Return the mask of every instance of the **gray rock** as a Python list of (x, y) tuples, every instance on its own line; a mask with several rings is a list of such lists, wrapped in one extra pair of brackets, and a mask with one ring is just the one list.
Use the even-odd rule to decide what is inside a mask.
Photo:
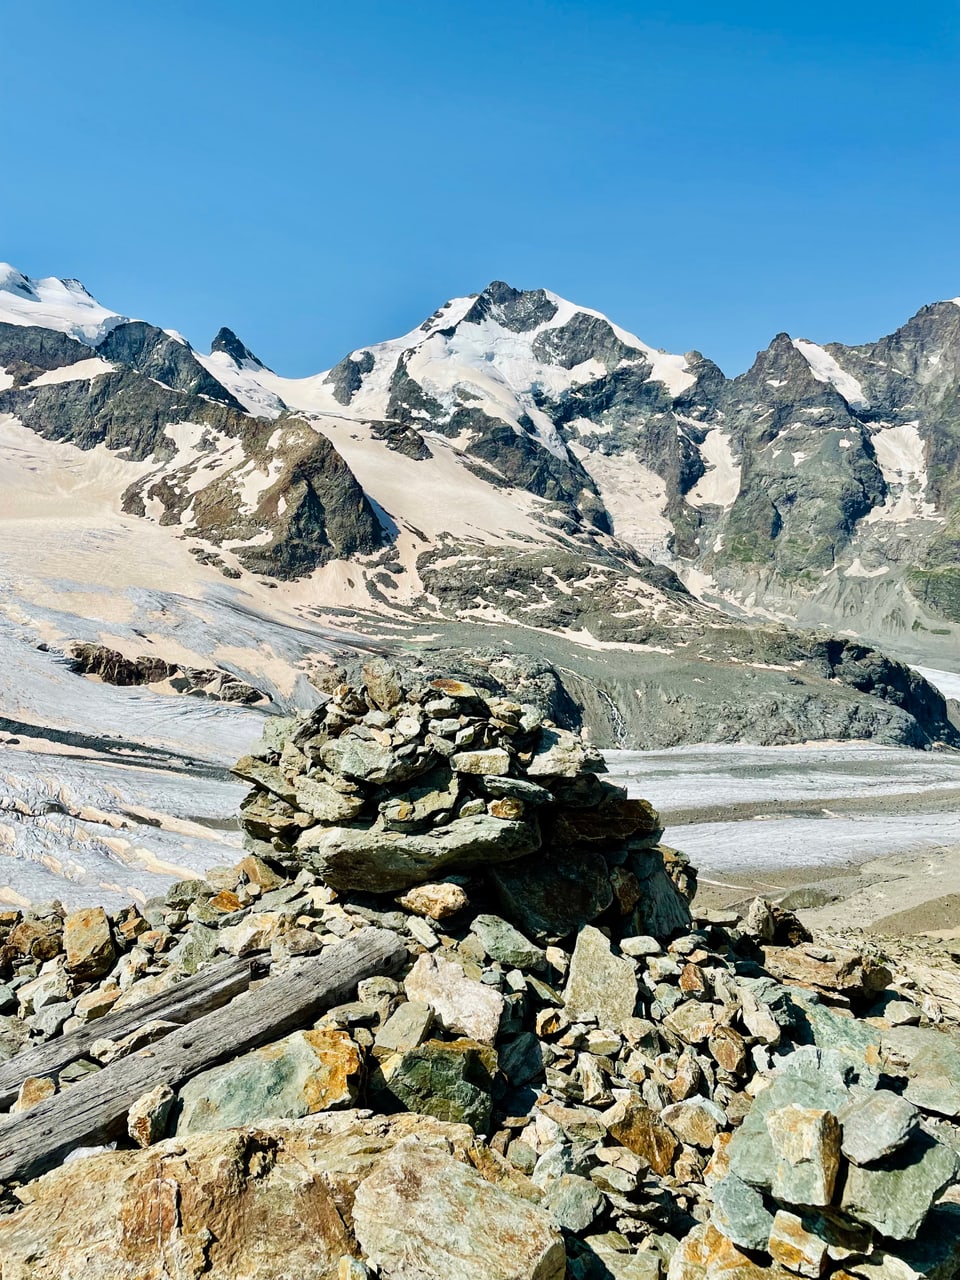
[(838, 1116), (842, 1126), (842, 1151), (844, 1156), (855, 1164), (863, 1166), (873, 1164), (899, 1149), (907, 1140), (919, 1122), (919, 1115), (916, 1108), (904, 1098), (887, 1090), (879, 1090), (847, 1106)]
[(428, 1004), (412, 1000), (401, 1003), (376, 1034), (374, 1041), (374, 1053), (380, 1056), (395, 1052), (400, 1052), (417, 1047), (428, 1037), (434, 1018), (433, 1011)]
[(527, 777), (532, 778), (573, 778), (583, 773), (603, 771), (602, 761), (598, 764), (598, 753), (589, 749), (577, 735), (561, 729), (542, 728), (533, 758), (527, 769)]
[(771, 1192), (775, 1199), (794, 1205), (827, 1206), (831, 1203), (840, 1163), (840, 1125), (832, 1111), (790, 1104), (784, 1107), (767, 1111), (766, 1124), (774, 1156)]
[(712, 1204), (711, 1221), (718, 1230), (736, 1245), (746, 1249), (766, 1249), (773, 1223), (773, 1214), (767, 1209), (760, 1192), (733, 1174), (729, 1174), (711, 1189)]
[(950, 1117), (960, 1117), (960, 1036), (951, 1032), (911, 1026), (903, 1026), (882, 1032), (881, 1053), (892, 1074), (905, 1074), (908, 1079), (905, 1097), (921, 1109)]
[(597, 853), (583, 853), (553, 856), (549, 860), (539, 855), (491, 868), (490, 875), (505, 914), (515, 921), (527, 933), (542, 942), (557, 942), (600, 915), (612, 904), (613, 893), (606, 861)]
[(603, 1195), (590, 1179), (575, 1174), (565, 1173), (547, 1185), (543, 1203), (559, 1228), (574, 1232), (584, 1232), (597, 1217), (604, 1207)]
[(588, 925), (581, 930), (577, 938), (563, 995), (566, 1012), (572, 1019), (587, 1018), (596, 1019), (600, 1026), (620, 1031), (627, 1019), (633, 1018), (639, 989), (634, 966), (629, 959), (613, 955), (609, 939), (597, 929)]
[(546, 957), (544, 951), (531, 942), (513, 926), (498, 916), (490, 914), (480, 914), (474, 918), (471, 927), (473, 933), (478, 937), (486, 952), (492, 959), (511, 967), (538, 972), (546, 968)]
[(530, 782), (524, 779), (493, 775), (482, 776), (481, 782), (484, 792), (493, 798), (513, 798), (537, 806), (553, 802), (553, 797), (550, 791), (538, 784)]
[(509, 753), (504, 748), (494, 748), (486, 750), (467, 751), (454, 754), (451, 762), (454, 769), (459, 773), (484, 776), (502, 776), (509, 773), (511, 758)]
[(486, 1180), (471, 1167), (455, 1160), (444, 1150), (404, 1141), (359, 1185), (353, 1208), (354, 1229), (364, 1255), (384, 1276), (414, 1280), (563, 1280), (567, 1257), (561, 1237), (544, 1211)]
[(297, 808), (321, 821), (331, 823), (349, 821), (360, 813), (364, 806), (364, 796), (344, 793), (320, 778), (304, 776), (296, 779), (295, 788), (295, 801)]
[(388, 892), (401, 890), (436, 879), (453, 870), (466, 870), (521, 858), (540, 847), (540, 834), (536, 823), (506, 821), (483, 815), (454, 819), (449, 824), (418, 836), (374, 828), (313, 827), (297, 840), (297, 851), (332, 888)]
[(855, 1219), (873, 1226), (880, 1234), (898, 1240), (915, 1239), (933, 1203), (943, 1190), (955, 1180), (960, 1170), (960, 1156), (924, 1131), (918, 1129), (904, 1145), (885, 1160), (882, 1167), (866, 1168), (851, 1164), (848, 1168), (841, 1203), (842, 1209)]
[(544, 1069), (544, 1047), (538, 1037), (531, 1032), (524, 1032), (500, 1047), (500, 1068), (510, 1083), (516, 1088), (542, 1077)]

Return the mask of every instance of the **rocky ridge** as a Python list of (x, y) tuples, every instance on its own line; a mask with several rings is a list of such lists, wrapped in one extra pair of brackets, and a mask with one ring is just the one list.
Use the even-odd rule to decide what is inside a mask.
[(250, 960), (256, 989), (374, 928), (404, 941), (403, 970), (364, 978), (353, 998), (239, 1056), (222, 1053), (174, 1092), (158, 1079), (100, 1139), (115, 1143), (8, 1186), (0, 1223), (0, 1275), (13, 1277), (286, 1277), (292, 1268), (332, 1279), (673, 1280), (812, 1276), (877, 1280), (960, 1275), (956, 1186), (960, 1164), (960, 1042), (952, 1012), (877, 954), (811, 939), (793, 915), (758, 899), (740, 913), (697, 913), (692, 870), (660, 841), (658, 815), (600, 778), (592, 748), (529, 705), (483, 694), (459, 678), (413, 683), (382, 662), (370, 663), (361, 684), (337, 686), (321, 709), (268, 727), (265, 743), (237, 767), (255, 786), (242, 811), (250, 850), (244, 860), (109, 916), (100, 907), (67, 914), (55, 904), (0, 918), (0, 1082), (20, 1052), (54, 1049), (82, 1031), (87, 1050), (52, 1073), (18, 1080), (10, 1116), (0, 1119), (0, 1158), (10, 1159), (3, 1132), (37, 1114), (53, 1117), (83, 1080), (142, 1060), (173, 1030), (158, 1016), (113, 1039), (110, 1027), (228, 961)]

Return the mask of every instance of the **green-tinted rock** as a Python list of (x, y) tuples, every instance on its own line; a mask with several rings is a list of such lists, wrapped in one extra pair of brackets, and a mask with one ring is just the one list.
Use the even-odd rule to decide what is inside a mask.
[(919, 1115), (915, 1107), (903, 1097), (886, 1090), (879, 1090), (848, 1106), (839, 1117), (842, 1127), (842, 1152), (847, 1159), (860, 1166), (874, 1164), (903, 1146), (918, 1124)]
[(400, 1107), (446, 1121), (470, 1124), (477, 1132), (486, 1133), (490, 1123), (493, 1081), (497, 1068), (497, 1055), (493, 1049), (474, 1040), (461, 1039), (451, 1042), (429, 1041), (409, 1051), (396, 1054), (380, 1063), (370, 1080), (371, 1106), (388, 1111)]
[(718, 1230), (736, 1245), (746, 1249), (766, 1249), (773, 1222), (773, 1215), (766, 1207), (761, 1193), (733, 1174), (729, 1174), (712, 1188), (711, 1194), (713, 1203), (711, 1221)]
[(540, 855), (492, 868), (491, 878), (505, 914), (513, 920), (527, 933), (542, 942), (557, 942), (598, 917), (611, 905), (613, 894), (607, 864), (598, 853), (582, 853), (546, 858)]
[(390, 892), (441, 878), (445, 873), (519, 859), (537, 849), (541, 843), (537, 823), (499, 820), (484, 814), (456, 820), (423, 834), (410, 834), (374, 827), (313, 827), (297, 840), (297, 852), (332, 888)]
[(335, 1030), (301, 1031), (195, 1076), (180, 1090), (176, 1126), (178, 1135), (257, 1124), (268, 1118), (299, 1118), (325, 1109), (350, 1107), (356, 1099), (361, 1063), (360, 1051), (346, 1032)]
[(406, 1001), (399, 1005), (376, 1034), (374, 1042), (374, 1053), (381, 1057), (391, 1053), (400, 1052), (415, 1048), (427, 1038), (434, 1018), (433, 1010), (425, 1003), (414, 1001)]
[(543, 1203), (559, 1228), (574, 1232), (581, 1232), (587, 1229), (602, 1210), (604, 1203), (603, 1195), (590, 1179), (574, 1174), (563, 1174), (557, 1179), (547, 1184)]
[(960, 1160), (956, 1153), (924, 1131), (916, 1131), (904, 1146), (884, 1161), (881, 1167), (863, 1168), (851, 1164), (848, 1168), (841, 1204), (844, 1211), (857, 1220), (873, 1226), (880, 1234), (898, 1240), (915, 1238), (929, 1210), (942, 1191), (956, 1179), (960, 1168)]
[(481, 914), (475, 917), (471, 927), (474, 934), (478, 937), (486, 952), (492, 959), (512, 968), (539, 971), (546, 967), (546, 959), (544, 951), (531, 942), (513, 926), (498, 916), (490, 914)]
[(298, 809), (321, 821), (331, 823), (348, 821), (355, 817), (362, 811), (364, 804), (364, 796), (344, 793), (321, 778), (304, 776), (296, 779), (295, 790), (295, 801)]
[(960, 1037), (954, 1033), (912, 1026), (901, 1026), (882, 1033), (881, 1052), (885, 1064), (892, 1074), (908, 1076), (905, 1097), (921, 1109), (951, 1117), (960, 1116)]

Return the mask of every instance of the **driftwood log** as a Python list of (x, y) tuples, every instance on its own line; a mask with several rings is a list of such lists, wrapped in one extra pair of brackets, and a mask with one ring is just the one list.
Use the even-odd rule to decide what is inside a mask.
[(343, 1001), (363, 978), (395, 972), (408, 956), (402, 940), (391, 931), (371, 927), (301, 963), (294, 972), (274, 978), (158, 1041), (78, 1081), (61, 1094), (0, 1122), (0, 1183), (34, 1177), (80, 1146), (101, 1144), (121, 1135), (129, 1107), (143, 1094), (162, 1082), (175, 1088), (203, 1070), (308, 1024), (325, 1008)]
[(94, 1020), (75, 1031), (18, 1054), (0, 1065), (0, 1107), (9, 1107), (16, 1098), (21, 1084), (29, 1077), (55, 1076), (67, 1066), (83, 1057), (95, 1041), (105, 1038), (117, 1040), (134, 1031), (148, 1021), (158, 1020), (183, 1025), (220, 1007), (248, 988), (258, 963), (247, 959), (232, 959), (209, 968), (127, 1008)]

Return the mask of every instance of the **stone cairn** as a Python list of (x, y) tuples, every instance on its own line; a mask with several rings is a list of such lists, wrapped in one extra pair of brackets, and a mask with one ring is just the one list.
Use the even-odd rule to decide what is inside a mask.
[[(171, 1278), (310, 1275), (335, 1280), (713, 1280), (903, 1280), (959, 1277), (960, 1036), (930, 999), (869, 954), (814, 942), (795, 916), (757, 898), (743, 913), (690, 912), (695, 879), (681, 856), (662, 845), (655, 810), (599, 777), (602, 762), (584, 741), (525, 706), (452, 679), (417, 685), (378, 660), (366, 666), (361, 687), (339, 686), (310, 714), (268, 722), (263, 743), (235, 767), (254, 787), (241, 809), (248, 855), (139, 908), (64, 913), (57, 905), (0, 915), (0, 1059), (42, 1048), (179, 988), (231, 957), (248, 957), (276, 979), (376, 928), (404, 940), (403, 971), (364, 978), (352, 999), (263, 1046), (213, 1064), (172, 1090), (162, 1079), (130, 1107), (119, 1149), (65, 1164), (14, 1191), (22, 1204), (0, 1221), (0, 1274), (121, 1280), (152, 1274), (158, 1239), (152, 1217), (140, 1236), (131, 1225), (156, 1198), (159, 1173), (179, 1198), (162, 1260)], [(155, 1045), (171, 1030), (160, 1018), (119, 1038), (104, 1034), (64, 1070), (22, 1081), (10, 1117), (0, 1117), (0, 1162), (6, 1126)]]

